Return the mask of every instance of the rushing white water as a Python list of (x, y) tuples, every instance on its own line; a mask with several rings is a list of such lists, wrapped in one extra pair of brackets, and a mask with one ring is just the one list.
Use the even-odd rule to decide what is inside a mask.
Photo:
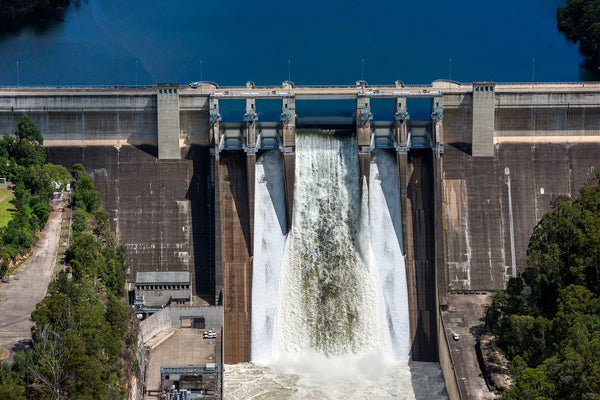
[(384, 299), (387, 322), (394, 358), (398, 360), (410, 360), (410, 329), (407, 288), (405, 269), (405, 260), (401, 246), (402, 238), (400, 199), (396, 162), (393, 156), (384, 150), (376, 150), (372, 156), (370, 168), (369, 200), (370, 208), (370, 230), (371, 242), (376, 263), (378, 267), (381, 289)]
[(286, 220), (282, 158), (279, 151), (270, 151), (263, 154), (257, 161), (255, 171), (255, 212), (252, 310), (251, 357), (254, 362), (267, 363), (271, 360), (273, 331), (273, 325), (277, 303), (281, 266), (284, 255), (287, 225)]
[(318, 359), (311, 363), (295, 365), (284, 371), (280, 369), (253, 363), (247, 363), (225, 366), (224, 385), (224, 395), (226, 400), (345, 400), (358, 399), (389, 400), (393, 399), (406, 400), (440, 400), (447, 399), (443, 380), (437, 363), (397, 361), (390, 363), (385, 363), (374, 357), (359, 363), (341, 357), (334, 363), (319, 364)]
[(252, 323), (252, 363), (225, 366), (224, 397), (231, 400), (254, 399), (445, 399), (443, 382), (437, 363), (410, 363), (410, 333), (405, 268), (402, 247), (400, 201), (395, 160), (389, 153), (377, 152), (373, 154), (368, 187), (364, 181), (360, 191), (356, 142), (352, 138), (320, 133), (299, 133), (297, 135), (294, 207), (292, 228), (286, 239), (283, 169), (280, 152), (266, 152), (257, 162), (256, 169)]
[(364, 235), (369, 229), (361, 229), (361, 193), (359, 189), (357, 152), (354, 139), (349, 137), (335, 137), (329, 134), (303, 133), (296, 136), (296, 166), (293, 221), (281, 277), (274, 333), (274, 358), (285, 358), (301, 356), (315, 352), (331, 356), (365, 353), (369, 351), (385, 352), (387, 331), (385, 327), (385, 316), (376, 273), (368, 253), (368, 241)]

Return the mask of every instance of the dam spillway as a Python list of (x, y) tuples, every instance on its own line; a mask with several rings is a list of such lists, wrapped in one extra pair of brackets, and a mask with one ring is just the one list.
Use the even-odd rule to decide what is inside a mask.
[[(287, 230), (291, 222), (296, 154), (295, 147), (294, 101), (324, 98), (343, 98), (356, 100), (356, 133), (360, 176), (370, 176), (381, 144), (395, 157), (399, 182), (402, 248), (406, 257), (412, 359), (437, 361), (440, 345), (438, 310), (447, 307), (447, 293), (502, 290), (510, 274), (511, 255), (505, 168), (511, 169), (517, 271), (525, 270), (527, 241), (533, 227), (557, 196), (573, 194), (591, 178), (600, 152), (600, 83), (505, 84), (489, 82), (458, 83), (438, 80), (430, 85), (402, 85), (327, 87), (247, 87), (227, 88), (207, 83), (196, 89), (176, 85), (136, 88), (0, 88), (0, 133), (12, 133), (20, 116), (27, 112), (43, 133), (49, 161), (69, 167), (81, 161), (91, 173), (118, 228), (118, 239), (127, 243), (132, 277), (138, 271), (186, 270), (193, 273), (194, 293), (210, 303), (223, 304), (226, 317), (225, 350), (228, 363), (251, 360), (251, 330), (253, 261), (256, 257), (255, 160), (268, 145), (281, 153)], [(210, 105), (230, 99), (274, 98), (282, 101), (281, 121), (245, 121), (234, 126), (211, 111)], [(406, 98), (423, 97), (432, 99), (432, 119), (421, 124), (407, 119)], [(368, 99), (388, 96), (395, 99), (394, 121), (370, 121)], [(223, 151), (213, 139), (223, 137)]]
[(293, 223), (282, 268), (274, 333), (274, 358), (315, 352), (333, 356), (358, 353), (375, 350), (384, 353), (389, 345), (389, 339), (378, 275), (373, 260), (369, 236), (368, 201), (360, 190), (356, 146), (351, 137), (336, 137), (330, 134), (316, 133), (297, 133), (297, 160)]

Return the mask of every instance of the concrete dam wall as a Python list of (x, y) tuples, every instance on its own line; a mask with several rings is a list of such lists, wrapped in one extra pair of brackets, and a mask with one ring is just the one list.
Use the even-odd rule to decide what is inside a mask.
[(96, 187), (101, 193), (105, 207), (113, 217), (118, 240), (126, 244), (128, 249), (127, 253), (130, 266), (129, 281), (134, 283), (136, 273), (143, 271), (190, 271), (194, 294), (214, 304), (215, 284), (214, 256), (212, 184), (210, 170), (210, 155), (208, 147), (196, 146), (186, 152), (183, 160), (158, 161), (155, 147), (125, 146), (120, 148), (104, 146), (70, 147), (46, 147), (49, 162), (63, 165), (70, 169), (74, 163), (81, 162), (93, 176)]
[[(361, 176), (368, 176), (371, 149), (382, 146), (397, 155), (411, 323), (412, 352), (414, 360), (437, 360), (437, 326), (438, 307), (445, 307), (447, 291), (485, 291), (503, 288), (512, 271), (507, 190), (505, 168), (509, 167), (512, 189), (517, 272), (525, 270), (527, 242), (535, 224), (550, 207), (550, 202), (559, 195), (572, 195), (592, 177), (593, 168), (600, 167), (600, 85), (592, 83), (522, 85), (475, 82), (471, 84), (438, 81), (426, 86), (395, 85), (370, 87), (363, 83), (346, 87), (296, 87), (286, 82), (279, 88), (221, 88), (209, 83), (195, 89), (169, 85), (145, 88), (0, 88), (0, 132), (12, 133), (22, 114), (27, 112), (43, 133), (49, 162), (70, 166), (81, 161), (93, 177), (116, 224), (119, 240), (128, 244), (131, 282), (138, 271), (191, 271), (194, 294), (211, 304), (224, 305), (225, 360), (229, 363), (249, 360), (254, 211), (254, 165), (256, 153), (268, 145), (283, 152), (288, 221), (291, 221), (295, 159), (295, 101), (318, 99), (356, 99), (356, 116), (353, 128), (358, 140)], [(282, 101), (281, 121), (258, 122), (254, 99), (277, 98)], [(221, 122), (218, 105), (230, 98), (247, 100), (243, 123)], [(395, 98), (394, 122), (372, 121), (369, 99), (379, 97)], [(406, 98), (423, 97), (431, 99), (432, 120), (422, 122), (410, 121)]]

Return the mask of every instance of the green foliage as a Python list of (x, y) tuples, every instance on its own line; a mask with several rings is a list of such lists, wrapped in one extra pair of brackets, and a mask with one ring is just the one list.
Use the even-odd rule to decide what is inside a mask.
[(11, 400), (26, 400), (25, 390), (23, 383), (23, 377), (11, 370), (8, 364), (2, 362), (0, 366), (0, 399)]
[(17, 130), (14, 135), (19, 139), (24, 139), (33, 145), (43, 145), (43, 138), (39, 129), (35, 125), (29, 117), (25, 114), (19, 122), (17, 126)]
[(567, 0), (567, 4), (562, 7), (558, 7), (557, 16), (558, 28), (566, 34), (567, 38), (574, 42), (580, 42), (580, 49), (586, 56), (586, 66), (588, 69), (595, 70), (600, 66), (600, 0)]
[(94, 186), (93, 181), (89, 176), (82, 176), (74, 183), (74, 189), (73, 202), (75, 206), (84, 210), (89, 213), (95, 212), (101, 204), (101, 199), (100, 195)]
[(16, 209), (13, 204), (12, 200), (14, 199), (14, 195), (12, 191), (8, 191), (8, 192), (0, 196), (5, 198), (0, 202), (0, 228), (6, 226), (13, 216), (16, 211)]
[(74, 233), (79, 233), (85, 231), (87, 228), (87, 222), (88, 214), (83, 210), (79, 208), (72, 209), (72, 229)]
[[(516, 379), (516, 387), (504, 394), (503, 399), (600, 399), (600, 184), (583, 187), (576, 198), (559, 198), (552, 204), (553, 210), (544, 216), (536, 226), (531, 237), (528, 250), (528, 269), (521, 277), (510, 278), (506, 291), (495, 294), (489, 313), (489, 328), (497, 334), (499, 344), (505, 349), (512, 362), (511, 369)], [(595, 175), (600, 181), (600, 172)]]
[(77, 163), (72, 166), (71, 173), (72, 178), (76, 180), (77, 180), (81, 179), (79, 178), (86, 175), (86, 171), (84, 166), (80, 163)]
[(13, 204), (15, 208), (12, 218), (0, 231), (0, 255), (2, 259), (2, 272), (6, 272), (7, 261), (14, 260), (20, 254), (27, 252), (36, 240), (37, 232), (43, 228), (50, 214), (50, 208), (48, 204), (54, 190), (52, 182), (58, 182), (62, 185), (64, 181), (69, 179), (66, 168), (49, 164), (43, 166), (46, 156), (41, 146), (43, 139), (40, 132), (28, 116), (24, 115), (19, 123), (14, 137), (5, 135), (0, 142), (0, 173), (10, 179), (16, 186), (14, 192)]
[[(124, 246), (116, 246), (108, 213), (101, 206), (101, 197), (81, 165), (72, 167), (77, 178), (72, 199), (72, 241), (65, 254), (70, 270), (60, 271), (50, 284), (46, 296), (31, 314), (34, 324), (31, 350), (15, 354), (15, 363), (12, 369), (4, 366), (0, 371), (0, 399), (94, 399), (121, 399), (125, 397), (122, 375), (126, 343), (132, 344), (131, 338), (134, 334), (131, 310), (124, 305), (125, 285), (127, 270)], [(14, 195), (15, 214), (6, 227), (0, 231), (2, 246), (0, 273), (8, 266), (8, 260), (25, 251), (33, 244), (37, 231), (42, 228), (49, 215), (48, 201), (55, 187), (54, 182), (63, 187), (71, 179), (65, 167), (48, 164), (43, 166), (43, 157), (38, 157), (42, 138), (29, 119), (24, 117), (18, 128), (16, 137), (5, 136), (0, 143), (0, 167), (16, 184)]]
[[(115, 246), (109, 215), (99, 204), (92, 214), (77, 205), (87, 208), (87, 204), (73, 195), (73, 239), (66, 253), (66, 260), (69, 264), (72, 277), (65, 271), (61, 271), (49, 287), (47, 295), (32, 314), (35, 339), (29, 368), (36, 373), (29, 386), (37, 398), (52, 398), (54, 392), (65, 398), (90, 399), (119, 399), (126, 396), (122, 381), (123, 360), (126, 345), (132, 345), (130, 338), (134, 334), (130, 322), (134, 320), (130, 309), (124, 304), (126, 269), (124, 246)], [(75, 187), (75, 195), (77, 190), (96, 191), (88, 177), (81, 175)], [(97, 231), (104, 236), (96, 236), (92, 231)], [(55, 360), (54, 365), (48, 360)]]

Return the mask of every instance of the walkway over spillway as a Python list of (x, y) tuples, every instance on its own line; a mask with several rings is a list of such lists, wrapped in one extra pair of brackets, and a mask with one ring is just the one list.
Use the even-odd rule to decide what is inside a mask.
[[(428, 98), (432, 100), (432, 120), (444, 116), (444, 135), (462, 135), (472, 146), (473, 156), (490, 156), (495, 143), (518, 141), (588, 141), (598, 137), (593, 117), (600, 103), (600, 83), (592, 82), (566, 83), (506, 83), (484, 82), (462, 83), (447, 81), (436, 81), (428, 85), (406, 85), (399, 81), (392, 85), (370, 85), (360, 80), (353, 86), (295, 86), (289, 81), (277, 86), (256, 86), (250, 82), (244, 87), (221, 87), (211, 82), (201, 82), (185, 87), (175, 84), (161, 84), (151, 87), (10, 87), (0, 88), (0, 132), (12, 132), (21, 114), (28, 113), (41, 130), (47, 146), (142, 145), (158, 146), (159, 159), (180, 159), (182, 147), (193, 144), (220, 146), (214, 142), (214, 122), (220, 122), (219, 103), (242, 98), (246, 103), (246, 112), (240, 110), (245, 122), (254, 123), (265, 140), (265, 146), (288, 146), (285, 133), (293, 131), (295, 101), (350, 99), (355, 101), (357, 121), (370, 123), (357, 133), (363, 145), (371, 145), (371, 133), (390, 137), (395, 122), (410, 119), (407, 98)], [(395, 98), (394, 121), (373, 121), (369, 100), (380, 98)], [(252, 104), (263, 99), (280, 100), (283, 110), (278, 121), (259, 121), (260, 110), (252, 109)], [(398, 135), (395, 145), (412, 145)], [(440, 131), (438, 138), (430, 138), (430, 146), (443, 141)], [(220, 127), (225, 133), (232, 128), (222, 123)], [(244, 146), (257, 146), (244, 137)], [(275, 144), (268, 136), (283, 142)], [(381, 122), (391, 123), (382, 127)]]

